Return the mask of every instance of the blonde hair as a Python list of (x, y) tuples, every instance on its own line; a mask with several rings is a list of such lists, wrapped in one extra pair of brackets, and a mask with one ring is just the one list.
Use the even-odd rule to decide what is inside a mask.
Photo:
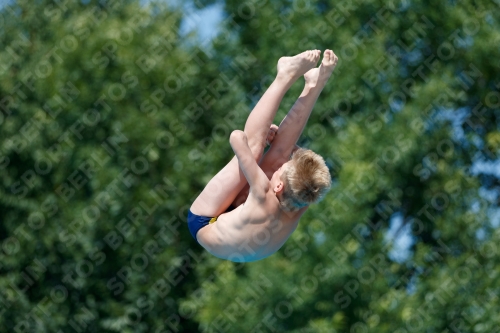
[(293, 155), (289, 164), (280, 177), (284, 184), (284, 189), (282, 195), (281, 206), (287, 211), (295, 211), (312, 203), (317, 202), (322, 199), (329, 190), (331, 186), (331, 176), (323, 158), (319, 155), (310, 150), (299, 148)]

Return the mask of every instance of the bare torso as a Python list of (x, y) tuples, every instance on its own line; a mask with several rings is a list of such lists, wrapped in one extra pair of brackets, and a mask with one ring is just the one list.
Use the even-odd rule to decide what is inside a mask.
[(197, 238), (198, 242), (209, 252), (215, 256), (237, 262), (247, 262), (262, 259), (274, 253), (279, 250), (296, 228), (300, 218), (307, 208), (294, 212), (286, 212), (281, 209), (278, 200), (272, 190), (267, 192), (265, 203), (260, 203), (249, 195), (245, 203), (230, 212), (221, 214), (215, 223), (210, 224), (198, 231)]

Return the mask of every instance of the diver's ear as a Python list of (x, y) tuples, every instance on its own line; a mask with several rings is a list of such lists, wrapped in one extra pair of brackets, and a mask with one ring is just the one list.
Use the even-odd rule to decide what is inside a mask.
[(284, 185), (282, 181), (280, 181), (274, 188), (274, 192), (277, 194), (282, 192), (284, 188)]

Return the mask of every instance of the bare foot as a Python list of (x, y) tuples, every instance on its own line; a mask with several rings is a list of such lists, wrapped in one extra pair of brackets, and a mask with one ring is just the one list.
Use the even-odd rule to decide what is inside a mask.
[(305, 73), (304, 76), (307, 85), (311, 87), (324, 86), (328, 80), (336, 66), (338, 61), (338, 57), (332, 51), (327, 49), (324, 53), (323, 59), (321, 64), (318, 68), (314, 68)]
[(269, 145), (271, 145), (275, 137), (278, 130), (278, 126), (274, 124), (271, 124), (266, 140), (266, 144)]
[(295, 80), (299, 77), (303, 75), (309, 70), (315, 66), (319, 59), (321, 54), (321, 50), (310, 50), (301, 53), (292, 57), (281, 57), (278, 61), (277, 67), (278, 71), (278, 76), (288, 80)]

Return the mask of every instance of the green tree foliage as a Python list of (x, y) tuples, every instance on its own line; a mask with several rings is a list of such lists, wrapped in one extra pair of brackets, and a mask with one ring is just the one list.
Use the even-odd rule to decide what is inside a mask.
[[(39, 332), (73, 331), (112, 332), (167, 330), (167, 325), (183, 327), (186, 331), (195, 331), (198, 325), (191, 319), (177, 316), (177, 301), (196, 288), (197, 284), (190, 270), (200, 259), (201, 251), (189, 234), (184, 222), (191, 199), (229, 152), (213, 154), (227, 139), (227, 128), (219, 128), (214, 140), (210, 135), (231, 104), (235, 106), (240, 98), (236, 86), (228, 96), (230, 82), (221, 80), (213, 61), (197, 48), (187, 48), (179, 32), (182, 13), (161, 3), (142, 6), (136, 1), (90, 2), (17, 1), (2, 8), (0, 98), (2, 102), (0, 219), (1, 241), (0, 275), (2, 314), (0, 318), (0, 331)], [(204, 104), (189, 105), (202, 91), (217, 79), (218, 105), (210, 114), (203, 109), (211, 100), (199, 98)], [(202, 155), (207, 157), (207, 166), (198, 162)]]
[[(441, 2), (329, 1), (225, 1), (225, 20), (210, 46), (197, 47), (195, 36), (180, 34), (181, 21), (194, 18), (167, 2), (17, 0), (2, 6), (0, 40), (0, 331), (21, 332), (490, 332), (499, 331), (499, 267), (498, 192), (499, 176), (475, 169), (499, 158), (500, 56), (500, 5), (494, 1)], [(318, 102), (300, 143), (325, 156), (334, 177), (334, 188), (322, 202), (308, 210), (295, 233), (277, 254), (255, 263), (235, 264), (208, 255), (191, 237), (184, 222), (188, 207), (204, 185), (232, 156), (227, 140), (232, 129), (242, 128), (248, 112), (273, 78), (277, 58), (314, 48), (335, 50), (341, 61)], [(278, 116), (283, 117), (298, 95), (301, 83), (295, 84), (285, 98)], [(403, 234), (412, 240), (406, 256), (397, 243)], [(198, 8), (215, 1), (194, 1)]]
[[(498, 241), (500, 235), (493, 222), (498, 203), (498, 177), (470, 171), (479, 164), (499, 159), (498, 128), (500, 85), (498, 75), (499, 5), (491, 2), (447, 3), (436, 4), (426, 1), (391, 3), (380, 1), (335, 2), (331, 1), (226, 1), (227, 22), (241, 37), (233, 48), (221, 47), (220, 52), (234, 56), (246, 48), (265, 64), (240, 76), (246, 91), (261, 86), (261, 79), (273, 72), (275, 58), (305, 49), (333, 49), (340, 58), (339, 66), (316, 106), (301, 143), (325, 156), (335, 172), (335, 186), (325, 200), (306, 214), (298, 229), (279, 253), (265, 260), (240, 267), (214, 261), (217, 279), (205, 286), (203, 298), (191, 296), (184, 304), (192, 308), (198, 300), (198, 319), (213, 331), (318, 332), (490, 332), (498, 330)], [(398, 220), (402, 222), (396, 234), (410, 233), (412, 239), (409, 256), (399, 256), (387, 229)], [(298, 83), (284, 101), (283, 116), (296, 97), (300, 88)], [(199, 269), (202, 279), (208, 274), (204, 267)]]

